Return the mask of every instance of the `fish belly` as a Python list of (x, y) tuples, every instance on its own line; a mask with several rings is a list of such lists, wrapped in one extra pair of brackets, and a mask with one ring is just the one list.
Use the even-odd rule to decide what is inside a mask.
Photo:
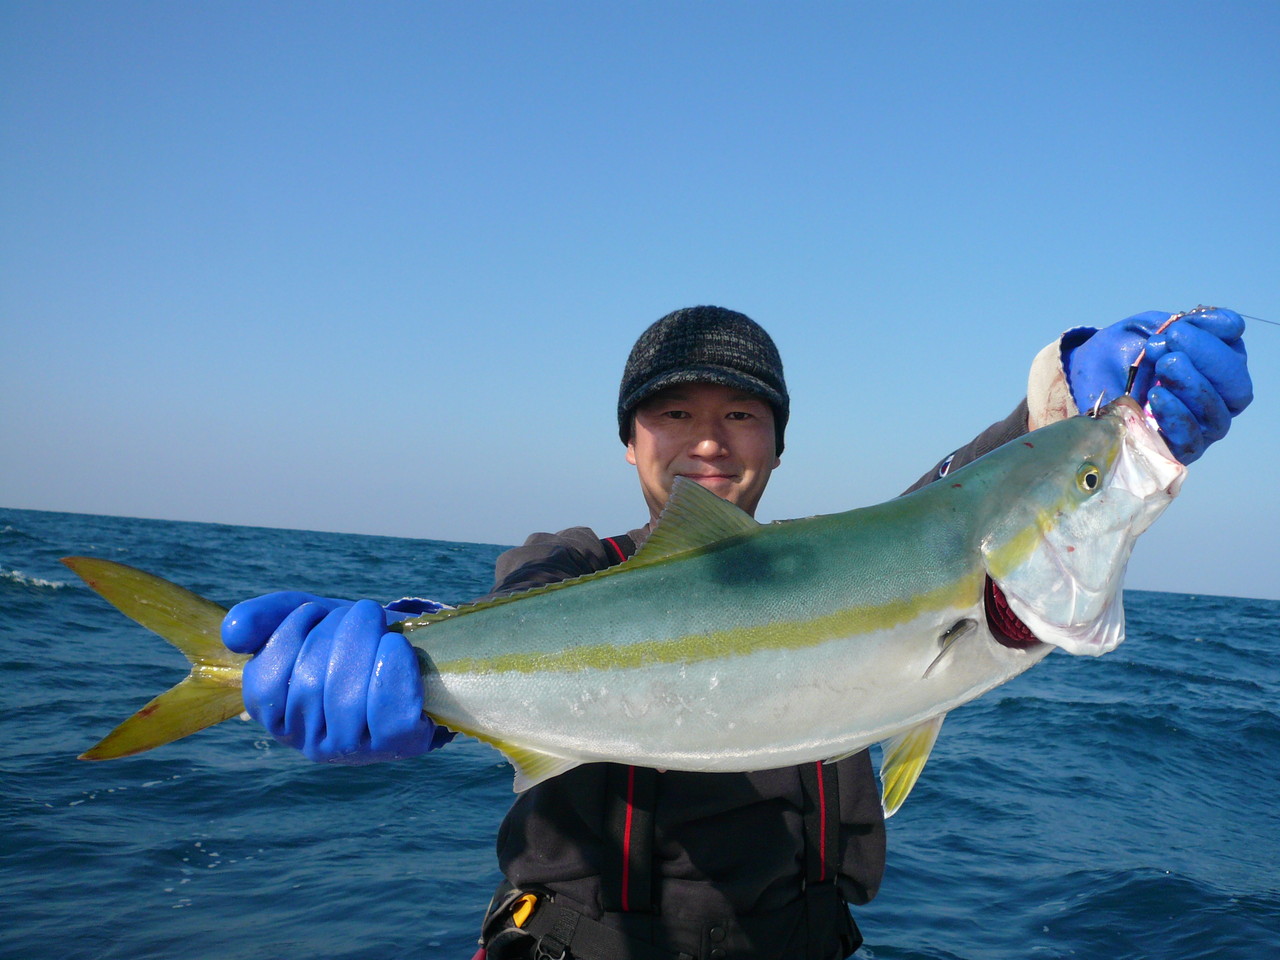
[(1040, 657), (1006, 649), (979, 630), (959, 649), (949, 652), (939, 669), (929, 670), (941, 649), (938, 639), (947, 626), (973, 611), (938, 610), (893, 628), (855, 636), (827, 638), (804, 646), (758, 650), (731, 656), (633, 666), (626, 669), (584, 669), (541, 672), (499, 671), (427, 675), (427, 710), (441, 722), (485, 737), (583, 761), (604, 760), (691, 771), (741, 771), (765, 769), (845, 755), (971, 699), (1029, 667)]

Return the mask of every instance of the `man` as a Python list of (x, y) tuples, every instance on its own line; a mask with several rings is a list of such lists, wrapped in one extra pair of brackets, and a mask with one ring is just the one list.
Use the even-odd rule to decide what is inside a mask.
[[(499, 831), (497, 855), (507, 882), (496, 895), (484, 928), (490, 960), (512, 957), (643, 958), (800, 958), (819, 960), (849, 956), (861, 941), (847, 905), (866, 903), (877, 892), (885, 860), (880, 796), (866, 751), (838, 762), (741, 774), (661, 772), (605, 763), (585, 764), (520, 794)], [(628, 558), (656, 522), (678, 476), (687, 477), (753, 515), (783, 451), (790, 402), (777, 349), (765, 331), (744, 315), (711, 306), (670, 313), (641, 334), (628, 360), (619, 393), (618, 428), (650, 514), (645, 527), (604, 539), (585, 527), (533, 536), (498, 559), (494, 596), (603, 570)], [(386, 623), (412, 606), (346, 602), (284, 592), (245, 602), (228, 612), (223, 639), (235, 651), (257, 654), (244, 670), (245, 706), (273, 735), (317, 760), (363, 763), (422, 754), (451, 738), (422, 714), (422, 687), (415, 656), (402, 635), (385, 632)], [(1252, 398), (1239, 317), (1229, 310), (1197, 310), (1158, 334), (1168, 314), (1142, 314), (1103, 330), (1075, 329), (1040, 354), (1032, 365), (1027, 398), (1005, 419), (947, 458), (915, 485), (922, 486), (1017, 436), (1124, 392), (1130, 363), (1146, 348), (1134, 395), (1148, 404), (1176, 455), (1187, 463), (1220, 437)]]

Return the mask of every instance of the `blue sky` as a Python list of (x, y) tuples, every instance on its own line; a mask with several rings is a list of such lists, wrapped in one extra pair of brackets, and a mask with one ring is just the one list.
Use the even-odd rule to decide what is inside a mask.
[[(534, 530), (586, 524), (612, 534), (641, 522), (645, 508), (615, 432), (614, 402), (625, 353), (644, 326), (675, 307), (711, 302), (747, 312), (770, 329), (782, 350), (794, 404), (786, 455), (759, 513), (762, 520), (829, 512), (886, 499), (1018, 401), (1032, 355), (1065, 328), (1209, 302), (1280, 322), (1280, 4), (1261, 3), (1, 3), (0, 26), (0, 505), (512, 544)], [(1258, 398), (1227, 438), (1194, 467), (1179, 501), (1137, 546), (1130, 587), (1280, 598), (1277, 412), (1280, 328), (1253, 323), (1248, 339)]]

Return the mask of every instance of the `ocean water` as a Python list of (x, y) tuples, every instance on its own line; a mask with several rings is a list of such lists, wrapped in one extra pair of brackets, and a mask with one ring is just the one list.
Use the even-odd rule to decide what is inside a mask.
[[(64, 554), (93, 554), (149, 569), (224, 604), (284, 586), (329, 595), (391, 599), (409, 592), (459, 602), (487, 590), (497, 546), (0, 509), (0, 958), (470, 958), (481, 912), (497, 880), (492, 838), (511, 798), (509, 768), (489, 747), (463, 740), (420, 760), (362, 768), (317, 766), (270, 740), (256, 724), (233, 721), (136, 758), (104, 763), (82, 763), (74, 757), (186, 671), (181, 655), (110, 608), (57, 562)], [(867, 960), (1010, 960), (1017, 958), (1270, 958), (1280, 952), (1280, 602), (1130, 591), (1128, 641), (1099, 660), (1055, 654), (1033, 670), (949, 717), (921, 783), (889, 827), (889, 867), (880, 896), (855, 914), (868, 941), (858, 955)]]

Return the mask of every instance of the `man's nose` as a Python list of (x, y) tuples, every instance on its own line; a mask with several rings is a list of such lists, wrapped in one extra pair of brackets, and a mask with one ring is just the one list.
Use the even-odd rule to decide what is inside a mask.
[(691, 451), (693, 455), (704, 458), (714, 458), (724, 456), (729, 450), (722, 434), (718, 431), (709, 430), (704, 432), (695, 440)]

